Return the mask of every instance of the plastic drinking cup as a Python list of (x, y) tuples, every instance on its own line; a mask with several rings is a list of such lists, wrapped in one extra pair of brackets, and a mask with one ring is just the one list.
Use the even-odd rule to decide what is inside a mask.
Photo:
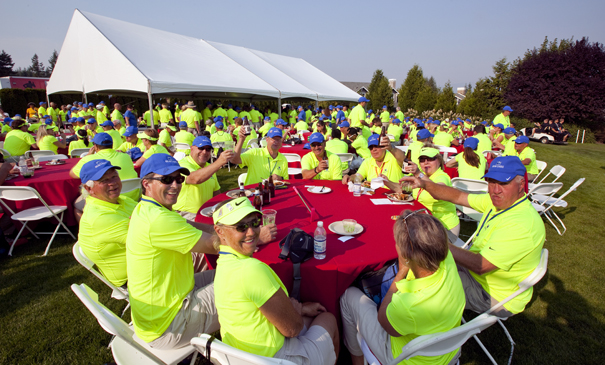
[(356, 225), (356, 221), (352, 219), (345, 219), (341, 222), (343, 222), (343, 228), (346, 233), (353, 233), (355, 230)]
[(277, 211), (272, 209), (267, 209), (262, 211), (263, 221), (263, 226), (265, 226), (271, 224), (275, 224), (276, 220), (276, 215)]

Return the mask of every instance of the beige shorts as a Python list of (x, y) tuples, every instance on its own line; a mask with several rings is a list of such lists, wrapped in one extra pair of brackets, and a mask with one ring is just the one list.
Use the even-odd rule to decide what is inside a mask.
[[(483, 289), (483, 287), (474, 278), (467, 269), (459, 265), (457, 265), (459, 276), (460, 276), (465, 294), (466, 302), (465, 309), (469, 309), (477, 313), (483, 313), (490, 309), (493, 306), (499, 302)], [(502, 318), (506, 318), (511, 316), (514, 314), (503, 308), (493, 313), (493, 314)]]
[(218, 316), (214, 299), (214, 290), (213, 285), (215, 270), (211, 270), (200, 273), (194, 275), (195, 282), (194, 288), (183, 300), (182, 306), (170, 325), (162, 335), (153, 341), (149, 343), (150, 347), (158, 349), (170, 349), (179, 348), (188, 345), (193, 337), (197, 337), (204, 333), (213, 333), (219, 329)]
[(283, 346), (273, 357), (276, 358), (287, 360), (300, 365), (320, 365), (322, 364), (331, 365), (335, 364), (336, 360), (335, 351), (331, 337), (327, 331), (321, 326), (316, 325), (311, 327), (305, 332), (306, 327), (297, 337), (289, 338), (285, 338)]

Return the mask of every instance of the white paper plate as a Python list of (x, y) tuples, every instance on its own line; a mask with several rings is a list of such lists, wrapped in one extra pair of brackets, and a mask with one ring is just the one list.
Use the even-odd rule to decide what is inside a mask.
[(285, 145), (281, 145), (283, 146), (281, 147), (290, 148), (294, 146), (283, 144)]
[(396, 204), (405, 204), (410, 202), (414, 200), (412, 194), (409, 194), (405, 200), (399, 200), (393, 197), (393, 194), (386, 194), (387, 198), (392, 202)]
[[(234, 198), (238, 197), (240, 191), (239, 189), (235, 189), (228, 192), (225, 194), (230, 198)], [(247, 197), (249, 197), (253, 195), (254, 193), (254, 191), (246, 189), (245, 192)]]
[(206, 217), (212, 217), (212, 215), (214, 211), (214, 206), (209, 207), (205, 208), (200, 211), (200, 214)]
[(331, 189), (327, 187), (323, 187), (323, 191), (322, 188), (322, 186), (316, 186), (312, 187), (309, 187), (307, 190), (308, 192), (318, 194), (326, 194), (331, 192), (332, 191)]
[(363, 226), (362, 226), (358, 223), (356, 223), (355, 229), (353, 233), (348, 233), (344, 231), (344, 226), (342, 221), (338, 221), (331, 223), (328, 227), (328, 229), (332, 232), (340, 235), (349, 236), (355, 235), (363, 232)]

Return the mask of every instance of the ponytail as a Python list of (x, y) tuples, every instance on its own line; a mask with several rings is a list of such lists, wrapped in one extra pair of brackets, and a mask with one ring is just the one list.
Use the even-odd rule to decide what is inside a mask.
[(466, 147), (464, 148), (463, 157), (464, 159), (468, 165), (478, 168), (480, 160), (479, 157), (474, 150), (470, 147)]
[(88, 147), (90, 143), (87, 137), (88, 135), (86, 130), (85, 129), (81, 129), (77, 131), (77, 135), (79, 139), (83, 140), (84, 143), (86, 147)]

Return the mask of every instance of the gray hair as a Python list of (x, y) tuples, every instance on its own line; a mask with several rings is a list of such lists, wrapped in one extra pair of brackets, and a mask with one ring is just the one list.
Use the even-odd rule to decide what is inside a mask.
[(88, 180), (84, 185), (90, 188), (93, 188), (95, 183), (95, 181), (93, 180)]

